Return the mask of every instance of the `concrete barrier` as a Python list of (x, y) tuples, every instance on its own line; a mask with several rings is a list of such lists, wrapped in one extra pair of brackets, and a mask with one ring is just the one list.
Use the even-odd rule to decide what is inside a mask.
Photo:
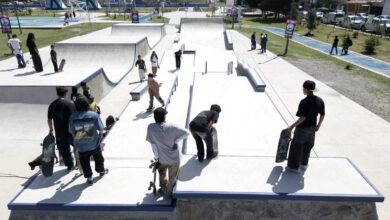
[(237, 71), (239, 75), (245, 76), (248, 78), (255, 90), (255, 91), (260, 92), (264, 92), (266, 87), (265, 83), (264, 82), (256, 70), (249, 66), (248, 64), (241, 60), (238, 60)]
[(229, 30), (225, 30), (224, 33), (225, 41), (225, 45), (227, 50), (233, 50), (233, 43), (230, 32)]
[(145, 81), (143, 82), (131, 91), (130, 94), (132, 98), (132, 100), (136, 101), (140, 99), (143, 94), (144, 94), (148, 87), (147, 85), (147, 81)]

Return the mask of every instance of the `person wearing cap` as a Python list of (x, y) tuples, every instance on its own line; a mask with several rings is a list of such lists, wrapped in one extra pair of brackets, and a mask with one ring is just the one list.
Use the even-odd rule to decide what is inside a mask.
[(69, 119), (75, 110), (75, 107), (73, 103), (65, 99), (68, 91), (66, 87), (57, 87), (56, 90), (58, 98), (52, 102), (49, 106), (48, 111), (48, 122), (49, 132), (52, 133), (53, 131), (53, 123), (55, 132), (56, 142), (59, 152), (63, 159), (65, 166), (66, 166), (70, 172), (74, 167), (73, 159), (71, 155), (71, 151), (70, 146), (73, 142), (72, 135), (68, 132)]
[(203, 139), (206, 143), (207, 153), (206, 158), (211, 159), (217, 156), (217, 152), (214, 152), (213, 139), (212, 132), (214, 128), (213, 125), (218, 122), (219, 115), (221, 111), (221, 107), (216, 104), (212, 104), (209, 111), (202, 111), (191, 121), (189, 125), (191, 133), (195, 140), (197, 147), (197, 154), (199, 162), (202, 162), (204, 159), (204, 148)]
[[(291, 137), (291, 133), (295, 127), (294, 136), (291, 143), (288, 159), (287, 169), (291, 171), (296, 172), (305, 171), (307, 168), (311, 150), (313, 148), (315, 139), (315, 134), (320, 128), (324, 119), (325, 115), (325, 105), (322, 99), (314, 94), (313, 92), (317, 91), (315, 82), (308, 80), (303, 83), (303, 92), (306, 97), (300, 101), (298, 109), (296, 116), (299, 117), (297, 121), (287, 128), (288, 135)], [(317, 123), (317, 119), (318, 115), (320, 115), (318, 122)]]
[(148, 74), (148, 90), (150, 99), (149, 102), (149, 106), (147, 109), (147, 111), (151, 111), (153, 108), (154, 96), (162, 105), (163, 108), (165, 104), (163, 99), (161, 97), (159, 91), (159, 85), (154, 79), (154, 75), (152, 74)]
[(74, 139), (74, 144), (79, 154), (81, 167), (83, 172), (84, 177), (87, 179), (87, 184), (92, 185), (93, 183), (92, 175), (93, 175), (90, 163), (91, 155), (94, 159), (95, 163), (95, 171), (101, 175), (99, 176), (103, 176), (109, 171), (104, 168), (104, 159), (101, 150), (100, 145), (100, 141), (103, 136), (103, 131), (104, 127), (102, 122), (99, 116), (96, 112), (90, 111), (88, 99), (83, 96), (76, 98), (75, 104), (76, 110), (71, 116), (69, 120), (69, 132), (73, 135)]
[[(178, 172), (180, 163), (180, 155), (178, 147), (178, 143), (182, 140), (186, 138), (189, 134), (186, 130), (165, 122), (167, 112), (164, 108), (160, 107), (155, 109), (154, 113), (154, 117), (155, 123), (148, 124), (146, 140), (151, 144), (155, 159), (156, 163), (156, 167), (159, 173), (159, 179), (160, 187), (159, 192), (163, 194), (166, 192), (166, 195), (168, 198), (172, 196), (172, 190), (177, 177)], [(167, 177), (167, 170), (168, 172), (168, 180)]]

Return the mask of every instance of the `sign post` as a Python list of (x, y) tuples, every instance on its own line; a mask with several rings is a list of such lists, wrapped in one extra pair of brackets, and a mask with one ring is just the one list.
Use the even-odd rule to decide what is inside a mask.
[(132, 23), (139, 23), (139, 14), (137, 10), (133, 10), (131, 13)]
[(287, 20), (286, 25), (285, 35), (286, 41), (285, 51), (283, 55), (287, 55), (288, 50), (289, 40), (292, 39), (295, 28), (296, 22), (296, 20), (289, 20), (291, 19)]
[(8, 37), (9, 40), (10, 38), (10, 34), (12, 33), (12, 29), (11, 24), (9, 17), (4, 15), (0, 15), (0, 21), (2, 32), (2, 33), (6, 33)]

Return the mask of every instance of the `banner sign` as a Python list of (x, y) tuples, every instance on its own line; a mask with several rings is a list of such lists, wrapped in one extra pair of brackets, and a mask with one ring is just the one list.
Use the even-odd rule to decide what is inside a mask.
[(296, 23), (296, 20), (287, 20), (286, 24), (285, 37), (286, 38), (292, 39)]
[(132, 21), (132, 23), (139, 23), (139, 14), (137, 10), (133, 10), (135, 11), (132, 11), (131, 15)]
[(3, 33), (12, 33), (11, 23), (8, 16), (0, 15), (0, 21), (2, 32)]

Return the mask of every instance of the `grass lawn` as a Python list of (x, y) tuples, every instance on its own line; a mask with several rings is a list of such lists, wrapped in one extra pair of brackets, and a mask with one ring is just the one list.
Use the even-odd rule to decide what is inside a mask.
[[(22, 43), (22, 48), (23, 52), (27, 52), (28, 50), (26, 46), (26, 41), (28, 33), (33, 32), (36, 38), (36, 43), (39, 48), (50, 45), (56, 42), (71, 38), (77, 36), (83, 35), (92, 32), (109, 27), (113, 24), (98, 23), (94, 23), (90, 24), (86, 23), (77, 25), (69, 26), (62, 29), (52, 29), (48, 30), (36, 29), (22, 29), (23, 33), (24, 34), (20, 35), (18, 30), (14, 29), (14, 33), (17, 34)], [(8, 54), (10, 51), (6, 44), (8, 40), (7, 35), (1, 33), (0, 38), (0, 61), (10, 57)]]
[(149, 21), (153, 23), (169, 23), (170, 19), (165, 17), (157, 16), (153, 16)]
[[(361, 68), (352, 64), (343, 61), (332, 57), (317, 51), (309, 48), (297, 43), (290, 41), (289, 45), (288, 54), (288, 59), (298, 59), (313, 58), (321, 60), (331, 61), (335, 65), (336, 65), (343, 70), (347, 65), (351, 66), (350, 72), (353, 74), (357, 74), (363, 76), (372, 80), (379, 83), (383, 83), (390, 87), (390, 79)], [(268, 34), (268, 40), (267, 49), (276, 54), (283, 54), (285, 49), (285, 38), (279, 36), (266, 31), (261, 31)], [(259, 32), (259, 30), (255, 29), (241, 28), (243, 29), (236, 29), (245, 35), (249, 38), (254, 31)]]
[[(321, 41), (329, 43), (333, 43), (333, 40), (336, 35), (340, 37), (339, 38), (347, 34), (349, 34), (353, 42), (353, 46), (349, 49), (359, 53), (364, 53), (365, 40), (369, 38), (370, 34), (359, 32), (357, 38), (352, 38), (353, 30), (351, 30), (329, 26), (323, 24), (319, 24), (316, 29), (311, 32), (314, 34), (313, 38)], [(274, 27), (285, 28), (285, 22), (282, 20), (278, 20), (276, 21), (272, 18), (268, 19), (264, 21), (260, 18), (256, 17), (244, 17), (241, 22), (242, 25), (252, 25), (267, 26)], [(380, 45), (376, 47), (376, 53), (368, 56), (388, 62), (390, 62), (390, 38), (379, 38)], [(296, 29), (296, 33), (303, 35), (307, 33), (307, 28), (303, 27), (305, 26), (298, 25)], [(341, 47), (341, 39), (339, 45)]]

